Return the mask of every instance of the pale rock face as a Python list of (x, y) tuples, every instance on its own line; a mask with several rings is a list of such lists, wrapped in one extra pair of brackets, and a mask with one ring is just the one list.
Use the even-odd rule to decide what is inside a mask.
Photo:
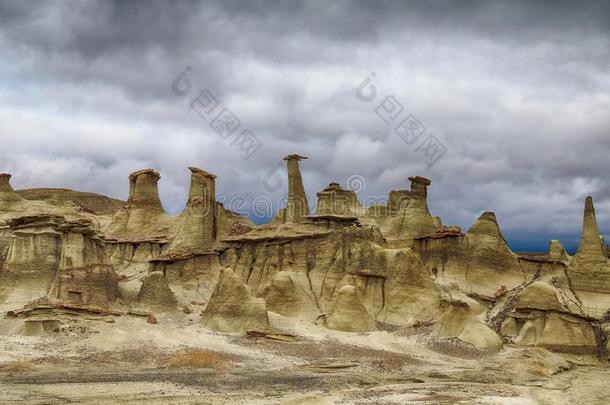
[(288, 317), (299, 318), (311, 320), (315, 319), (320, 313), (315, 298), (310, 290), (302, 286), (306, 285), (306, 280), (299, 280), (299, 276), (303, 277), (302, 273), (287, 271), (281, 271), (276, 274), (264, 295), (268, 310)]
[(509, 291), (526, 282), (533, 274), (528, 276), (522, 267), (517, 256), (509, 248), (499, 228), (494, 213), (487, 212), (482, 214), (465, 235), (449, 235), (439, 238), (426, 238), (416, 241), (415, 248), (421, 254), (426, 265), (436, 277), (436, 282), (444, 286), (457, 285), (462, 292), (478, 294), (483, 297), (495, 299), (502, 291)]
[(170, 218), (163, 209), (159, 196), (158, 187), (159, 173), (151, 169), (145, 169), (132, 173), (129, 178), (130, 182), (130, 189), (128, 202), (126, 206), (118, 210), (105, 230), (106, 234), (112, 239), (132, 241), (137, 240), (144, 240), (167, 239), (169, 235)]
[(556, 240), (551, 240), (549, 248), (549, 260), (556, 261), (564, 263), (569, 263), (570, 257), (560, 241)]
[(221, 273), (215, 289), (203, 313), (203, 323), (209, 328), (220, 332), (233, 333), (244, 333), (249, 330), (257, 330), (261, 331), (269, 330), (269, 322), (265, 300), (262, 298), (256, 298), (251, 291), (233, 271), (231, 268), (225, 268)]
[(58, 269), (61, 253), (61, 247), (62, 233), (57, 229), (62, 218), (53, 216), (43, 216), (39, 217), (30, 217), (14, 220), (9, 223), (11, 237), (3, 270), (4, 274), (10, 273), (16, 276), (28, 274), (53, 274)]
[(62, 206), (62, 207), (51, 205), (44, 201), (36, 201), (26, 200), (14, 191), (10, 183), (11, 174), (3, 173), (0, 176), (0, 226), (13, 219), (17, 219), (21, 217), (54, 216), (63, 216), (70, 220), (74, 220), (83, 218), (82, 213), (77, 212), (74, 207)]
[(168, 282), (165, 276), (162, 272), (151, 272), (143, 281), (138, 296), (138, 303), (143, 306), (161, 312), (176, 310), (177, 306), (177, 301), (175, 296), (168, 284)]
[(337, 183), (330, 183), (330, 185), (316, 195), (318, 197), (315, 216), (353, 216), (352, 208), (356, 207), (357, 211), (357, 199), (355, 199), (355, 193), (345, 190)]
[(302, 222), (304, 218), (309, 215), (309, 209), (307, 197), (304, 188), (299, 166), (299, 161), (308, 158), (298, 155), (289, 155), (283, 159), (287, 161), (288, 179), (288, 200), (285, 215), (285, 222)]
[(553, 312), (539, 312), (535, 311), (530, 316), (522, 327), (514, 342), (519, 345), (544, 347), (552, 350), (579, 353), (595, 353), (597, 349), (596, 337), (593, 328), (590, 323), (584, 320), (570, 315)]
[(610, 293), (610, 268), (603, 243), (598, 232), (594, 206), (591, 197), (587, 197), (585, 203), (582, 234), (579, 246), (577, 251), (573, 257), (568, 268), (568, 274), (575, 290)]
[(59, 268), (49, 290), (49, 296), (60, 301), (73, 302), (78, 304), (110, 307), (118, 297), (118, 277), (113, 266), (109, 264), (103, 249), (103, 241), (97, 233), (84, 221), (78, 222), (61, 224), (58, 229), (62, 232), (61, 247), (61, 254), (59, 262)]
[(440, 306), (440, 291), (436, 284), (432, 281), (430, 272), (422, 263), (418, 256), (409, 249), (402, 249), (388, 253), (389, 268), (385, 283), (384, 306), (376, 319), (386, 322), (397, 324), (411, 324), (432, 319), (438, 313)]
[(215, 180), (216, 176), (197, 168), (191, 167), (191, 180), (188, 200), (184, 210), (175, 222), (173, 229), (174, 238), (168, 250), (201, 249), (207, 248), (213, 245), (216, 239), (216, 223), (217, 214), (216, 207)]
[(486, 309), (474, 300), (461, 294), (456, 294), (456, 298), (452, 297), (445, 300), (445, 309), (433, 328), (433, 335), (443, 338), (457, 338), (462, 341), (468, 343), (481, 350), (491, 351), (498, 350), (502, 347), (502, 338), (488, 326), (485, 321)]
[(433, 233), (437, 227), (427, 205), (427, 188), (430, 184), (430, 180), (418, 176), (413, 177), (408, 177), (412, 184), (410, 190), (392, 190), (389, 195), (388, 209), (389, 221), (380, 220), (380, 225), (384, 234), (387, 238), (406, 242), (408, 247), (413, 240), (417, 236)]
[(110, 307), (119, 296), (118, 282), (118, 278), (111, 265), (91, 265), (86, 267), (61, 270), (51, 286), (49, 296), (60, 301), (106, 308)]
[(610, 307), (610, 267), (603, 242), (599, 235), (592, 197), (587, 197), (585, 203), (582, 235), (578, 249), (572, 258), (567, 269), (570, 285), (582, 305), (583, 312), (588, 316), (600, 319)]
[(490, 212), (484, 212), (468, 231), (459, 247), (461, 251), (456, 260), (443, 274), (446, 279), (456, 281), (462, 291), (471, 292), (486, 297), (494, 297), (501, 290), (510, 290), (526, 282), (526, 276), (517, 257), (509, 248), (499, 228), (494, 214)]
[(540, 281), (535, 281), (518, 294), (518, 299), (514, 307), (516, 309), (531, 309), (550, 310), (562, 312), (569, 312), (572, 310), (577, 310), (571, 302), (565, 299), (566, 297), (558, 288)]
[[(286, 156), (288, 172), (288, 204), (271, 223), (258, 227), (215, 201), (215, 175), (191, 167), (191, 181), (186, 208), (174, 219), (163, 211), (158, 192), (159, 173), (148, 168), (131, 174), (129, 202), (117, 211), (118, 199), (106, 209), (103, 196), (73, 194), (57, 197), (58, 189), (28, 190), (34, 201), (22, 198), (9, 184), (10, 175), (0, 173), (0, 310), (12, 310), (41, 297), (56, 301), (111, 308), (142, 307), (156, 312), (175, 311), (178, 303), (195, 301), (204, 307), (202, 323), (210, 329), (231, 333), (270, 330), (268, 312), (310, 323), (322, 314), (327, 328), (350, 332), (374, 331), (377, 322), (404, 326), (436, 321), (431, 333), (437, 337), (458, 339), (481, 350), (497, 350), (502, 347), (502, 336), (530, 350), (535, 346), (561, 351), (592, 353), (604, 346), (592, 327), (592, 318), (602, 324), (610, 305), (610, 267), (598, 232), (592, 200), (586, 199), (581, 242), (575, 257), (570, 257), (559, 241), (551, 241), (548, 254), (516, 255), (507, 246), (493, 212), (484, 212), (465, 235), (459, 227), (444, 227), (439, 217), (432, 217), (427, 206), (428, 178), (410, 177), (411, 189), (390, 191), (388, 203), (364, 208), (353, 192), (333, 183), (319, 193), (316, 213), (310, 216), (299, 166), (301, 155)], [(68, 200), (79, 197), (88, 201), (95, 210), (83, 210)], [(32, 334), (44, 328), (42, 324), (31, 325)]]
[(10, 183), (11, 174), (5, 173), (0, 173), (0, 209), (4, 207), (8, 208), (11, 203), (18, 202), (24, 200), (19, 195), (15, 193)]
[(364, 332), (376, 329), (376, 325), (373, 316), (369, 313), (360, 300), (357, 295), (355, 286), (346, 285), (340, 288), (331, 304), (325, 318), (325, 324), (328, 328), (338, 330), (349, 332)]
[(47, 296), (54, 299), (75, 301), (106, 306), (116, 298), (117, 278), (112, 267), (107, 265), (103, 252), (103, 242), (89, 220), (83, 218), (75, 221), (68, 221), (63, 217), (47, 215), (25, 216), (9, 220), (9, 230), (11, 237), (5, 262), (0, 276), (11, 288), (5, 302), (13, 306), (22, 305), (33, 299)]
[(434, 226), (437, 230), (441, 228), (443, 226), (441, 218), (439, 216), (435, 216), (431, 219), (433, 219), (433, 222)]

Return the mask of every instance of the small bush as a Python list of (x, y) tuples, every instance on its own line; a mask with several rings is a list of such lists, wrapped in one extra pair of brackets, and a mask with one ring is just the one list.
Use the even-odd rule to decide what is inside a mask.
[(214, 369), (222, 368), (226, 362), (220, 355), (214, 352), (203, 350), (191, 349), (175, 353), (168, 358), (167, 363), (170, 367), (187, 367), (210, 368), (216, 368)]
[(34, 366), (30, 360), (25, 359), (21, 359), (5, 363), (0, 365), (0, 371), (5, 372), (14, 373), (18, 373), (30, 371), (34, 370)]

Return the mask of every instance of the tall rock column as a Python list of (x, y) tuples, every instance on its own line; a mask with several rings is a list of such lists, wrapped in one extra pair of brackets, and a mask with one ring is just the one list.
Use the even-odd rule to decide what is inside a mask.
[(155, 169), (142, 169), (129, 175), (130, 187), (127, 205), (116, 212), (105, 230), (107, 235), (110, 239), (125, 240), (154, 240), (167, 238), (170, 224), (170, 217), (165, 213), (159, 196), (158, 183), (161, 176)]
[(189, 167), (192, 173), (189, 194), (189, 203), (201, 205), (201, 233), (203, 243), (213, 243), (216, 237), (216, 231), (215, 222), (216, 214), (215, 175), (194, 167)]
[(599, 235), (592, 197), (588, 196), (585, 201), (582, 236), (577, 250), (569, 264), (567, 271), (570, 282), (570, 286), (580, 301), (582, 310), (585, 315), (597, 318), (602, 318), (610, 305), (610, 266), (606, 255), (604, 243)]
[(170, 246), (170, 251), (175, 250), (192, 250), (204, 248), (208, 248), (215, 243), (216, 235), (216, 214), (215, 175), (195, 167), (189, 167), (191, 173), (191, 180), (188, 200), (185, 208), (175, 223), (174, 230), (175, 237)]
[(284, 157), (287, 162), (288, 178), (288, 202), (286, 212), (285, 222), (302, 222), (303, 218), (309, 215), (309, 208), (306, 194), (304, 188), (299, 166), (299, 161), (308, 158), (295, 154)]
[(390, 191), (388, 205), (388, 209), (391, 219), (389, 235), (391, 239), (396, 239), (411, 243), (414, 237), (431, 233), (435, 231), (436, 227), (427, 205), (427, 188), (431, 183), (429, 179), (419, 176), (413, 176), (408, 178), (411, 183), (410, 190), (394, 190)]
[(598, 268), (607, 264), (607, 257), (605, 253), (605, 249), (599, 234), (596, 219), (592, 197), (588, 196), (585, 201), (582, 236), (580, 241), (579, 246), (574, 258), (579, 264)]
[(163, 210), (159, 195), (158, 186), (158, 182), (161, 176), (158, 172), (152, 169), (144, 169), (133, 173), (129, 175), (130, 185), (130, 192), (128, 200), (128, 205), (130, 206), (145, 207)]

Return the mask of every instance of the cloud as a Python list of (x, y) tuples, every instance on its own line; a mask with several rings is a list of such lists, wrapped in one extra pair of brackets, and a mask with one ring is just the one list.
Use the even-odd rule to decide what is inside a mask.
[[(35, 5), (0, 0), (0, 89), (2, 141), (0, 152), (0, 170), (13, 171), (15, 187), (65, 186), (126, 198), (129, 171), (151, 166), (163, 172), (160, 189), (167, 210), (179, 213), (186, 198), (189, 165), (199, 166), (218, 175), (218, 193), (224, 197), (267, 195), (277, 203), (285, 193), (285, 181), (270, 189), (270, 180), (283, 177), (273, 170), (284, 155), (296, 152), (310, 157), (301, 164), (310, 201), (330, 180), (345, 183), (352, 174), (361, 175), (367, 183), (360, 195), (385, 196), (389, 190), (408, 187), (407, 176), (418, 174), (431, 178), (430, 207), (447, 222), (467, 228), (483, 210), (494, 210), (514, 246), (541, 246), (545, 240), (558, 236), (573, 244), (578, 239), (584, 195), (594, 195), (602, 232), (610, 230), (609, 168), (610, 132), (610, 26), (608, 2), (448, 2), (340, 1), (336, 2), (238, 1), (199, 2), (191, 1), (46, 2)], [(207, 89), (263, 143), (260, 149), (248, 160), (230, 138), (224, 141), (188, 104), (199, 91)], [(401, 104), (403, 115), (412, 114), (447, 147), (444, 156), (431, 167), (417, 144), (408, 145), (375, 112), (377, 105), (390, 94)], [(356, 97), (356, 88), (373, 73), (378, 98), (367, 104)], [(172, 80), (188, 66), (192, 92), (182, 97), (172, 92)]]

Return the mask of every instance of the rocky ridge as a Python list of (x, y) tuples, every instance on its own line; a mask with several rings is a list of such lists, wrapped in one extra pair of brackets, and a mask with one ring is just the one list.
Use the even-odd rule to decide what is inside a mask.
[[(506, 345), (543, 348), (566, 353), (591, 354), (604, 358), (610, 355), (610, 268), (605, 245), (599, 234), (592, 197), (585, 200), (582, 238), (576, 254), (569, 256), (559, 241), (550, 241), (548, 254), (517, 254), (508, 247), (494, 212), (483, 212), (466, 233), (456, 226), (447, 226), (429, 212), (426, 192), (432, 181), (419, 176), (410, 177), (410, 190), (390, 190), (387, 206), (362, 207), (355, 193), (334, 182), (317, 194), (316, 210), (311, 214), (299, 165), (306, 157), (292, 154), (286, 157), (288, 177), (287, 204), (269, 224), (256, 226), (248, 219), (226, 210), (216, 199), (216, 176), (193, 166), (187, 203), (180, 215), (172, 216), (165, 212), (158, 194), (159, 172), (148, 168), (129, 175), (130, 192), (126, 202), (56, 189), (13, 191), (9, 174), (0, 174), (0, 309), (6, 317), (0, 324), (0, 333), (53, 333), (40, 325), (61, 321), (44, 316), (36, 328), (36, 303), (103, 309), (123, 314), (177, 312), (195, 302), (201, 306), (201, 326), (226, 333), (273, 333), (276, 316), (297, 320), (349, 333), (365, 333), (373, 330), (429, 324), (434, 341), (451, 340), (480, 351), (499, 351)], [(14, 317), (17, 312), (34, 318)]]

